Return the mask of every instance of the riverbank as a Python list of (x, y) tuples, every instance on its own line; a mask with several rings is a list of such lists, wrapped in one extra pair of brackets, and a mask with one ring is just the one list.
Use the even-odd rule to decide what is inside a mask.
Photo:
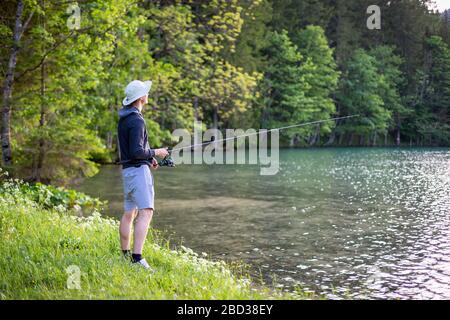
[[(167, 241), (160, 238), (157, 232), (151, 232), (144, 250), (145, 256), (154, 269), (154, 273), (150, 273), (124, 260), (118, 247), (118, 221), (101, 217), (98, 211), (88, 217), (78, 217), (73, 210), (60, 205), (54, 207), (41, 205), (36, 199), (28, 196), (19, 182), (3, 182), (0, 191), (0, 299), (281, 299), (303, 298), (301, 295), (288, 295), (254, 283), (244, 273), (240, 274), (230, 266), (221, 261), (215, 262), (184, 247), (179, 250), (171, 250)], [(80, 270), (79, 282), (77, 275)]]
[[(162, 168), (155, 171), (156, 213), (152, 225), (170, 237), (172, 243), (183, 243), (197, 252), (207, 251), (212, 257), (229, 261), (243, 261), (251, 267), (250, 271), (258, 280), (260, 273), (265, 282), (289, 289), (301, 286), (303, 290), (329, 297), (412, 299), (450, 297), (450, 274), (447, 270), (450, 260), (448, 226), (450, 226), (448, 197), (450, 193), (449, 174), (450, 148), (391, 149), (387, 148), (329, 148), (331, 149), (280, 150), (280, 172), (274, 176), (260, 176), (258, 166), (246, 165), (181, 165), (175, 168)], [(104, 166), (95, 177), (86, 180), (77, 190), (108, 201), (108, 209), (104, 211), (105, 215), (120, 217), (123, 210), (120, 167)], [(384, 276), (373, 286), (373, 273), (381, 269)]]

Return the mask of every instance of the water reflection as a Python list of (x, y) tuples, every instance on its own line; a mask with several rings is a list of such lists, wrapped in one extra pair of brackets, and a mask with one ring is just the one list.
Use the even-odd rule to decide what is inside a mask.
[[(259, 269), (269, 284), (275, 277), (278, 285), (291, 288), (297, 285), (336, 298), (348, 297), (367, 298), (450, 298), (450, 149), (315, 149), (309, 150), (285, 150), (280, 153), (280, 173), (273, 177), (259, 176), (259, 168), (254, 166), (182, 166), (172, 169), (164, 168), (156, 173), (157, 213), (154, 220), (154, 227), (175, 231), (176, 239), (183, 239), (184, 244), (196, 250), (210, 252), (213, 256), (233, 260), (239, 259), (251, 264), (257, 273)], [(110, 215), (121, 215), (122, 198), (119, 168), (105, 167), (99, 175), (86, 181), (80, 188), (85, 192), (110, 200)]]

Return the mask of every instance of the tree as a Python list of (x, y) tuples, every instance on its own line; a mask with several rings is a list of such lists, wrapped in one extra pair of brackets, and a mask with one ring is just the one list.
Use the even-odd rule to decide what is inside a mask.
[[(383, 100), (386, 109), (390, 111), (392, 115), (392, 122), (389, 127), (395, 130), (395, 140), (397, 145), (400, 145), (401, 139), (400, 141), (402, 123), (404, 120), (412, 111), (401, 96), (400, 91), (405, 83), (405, 79), (401, 69), (404, 62), (402, 58), (394, 53), (394, 48), (389, 46), (378, 46), (369, 51), (369, 54), (375, 58), (375, 62), (378, 72), (384, 80), (381, 82), (380, 91), (380, 95)], [(387, 130), (385, 133), (385, 144), (387, 144)]]
[(272, 7), (268, 0), (258, 0), (256, 1), (240, 1), (243, 8), (241, 15), (243, 22), (242, 30), (236, 40), (236, 44), (233, 53), (230, 48), (225, 47), (223, 57), (233, 65), (237, 67), (241, 67), (245, 72), (250, 73), (262, 71), (264, 67), (264, 61), (261, 55), (261, 50), (268, 45), (268, 40), (269, 30), (268, 26), (272, 18)]
[(215, 127), (227, 125), (235, 115), (246, 111), (251, 103), (258, 75), (246, 73), (242, 68), (236, 67), (224, 59), (225, 51), (234, 52), (236, 40), (240, 33), (243, 21), (241, 17), (242, 7), (238, 6), (236, 1), (213, 0), (206, 2), (193, 1), (188, 4), (166, 5), (157, 4), (149, 7), (152, 19), (150, 33), (153, 40), (150, 47), (150, 52), (155, 59), (161, 60), (174, 66), (179, 73), (181, 89), (179, 92), (184, 102), (190, 104), (194, 119), (203, 119)]
[[(4, 81), (3, 90), (2, 121), (2, 160), (4, 165), (9, 166), (12, 164), (11, 135), (11, 112), (12, 94), (14, 82), (14, 77), (16, 69), (17, 59), (21, 46), (21, 40), (23, 35), (26, 30), (29, 23), (33, 17), (34, 11), (31, 10), (25, 24), (23, 16), (25, 5), (29, 3), (22, 0), (18, 0), (15, 6), (16, 10), (14, 24), (12, 34), (12, 41), (9, 45), (10, 49), (9, 58)], [(5, 25), (2, 25), (1, 32), (6, 35), (11, 35), (9, 31), (9, 26)]]
[[(335, 105), (332, 96), (337, 88), (340, 73), (337, 70), (337, 66), (333, 56), (333, 51), (329, 46), (324, 30), (320, 27), (311, 25), (300, 31), (296, 37), (296, 41), (299, 45), (299, 51), (302, 56), (302, 74), (310, 89), (305, 92), (305, 97), (309, 99), (313, 108), (310, 116), (309, 121), (323, 120), (331, 118), (336, 111)], [(310, 145), (317, 143), (321, 135), (330, 134), (334, 123), (330, 122), (326, 122), (321, 125), (318, 125), (310, 137), (309, 142)]]
[(314, 25), (319, 26), (326, 30), (330, 24), (335, 14), (335, 0), (272, 0), (273, 13), (272, 28), (277, 31), (281, 31), (283, 29), (287, 30), (289, 35), (291, 35), (305, 28), (309, 25)]
[(450, 107), (450, 51), (448, 45), (438, 36), (432, 36), (426, 40), (425, 45), (426, 50), (425, 57), (425, 61), (422, 73), (422, 84), (419, 88), (420, 93), (416, 105), (417, 116), (414, 120), (414, 126), (418, 132), (422, 137), (427, 139), (427, 144), (448, 144), (450, 140), (450, 117), (449, 113)]
[[(261, 123), (263, 128), (273, 128), (280, 127), (289, 123), (297, 123), (306, 121), (310, 119), (312, 113), (315, 111), (312, 99), (306, 97), (305, 93), (311, 88), (306, 81), (306, 76), (307, 70), (312, 68), (312, 64), (308, 64), (302, 68), (301, 65), (303, 58), (297, 48), (292, 42), (289, 37), (287, 31), (279, 32), (276, 31), (272, 33), (269, 46), (262, 50), (268, 63), (264, 74), (264, 78), (261, 83), (262, 101), (263, 107)], [(293, 145), (298, 135), (307, 133), (308, 129), (302, 128), (297, 129), (291, 129), (282, 133), (282, 135), (289, 140)]]
[(341, 81), (338, 96), (341, 115), (352, 115), (359, 114), (358, 118), (348, 120), (345, 125), (342, 125), (339, 129), (341, 136), (341, 141), (346, 133), (349, 137), (349, 144), (353, 144), (353, 139), (356, 135), (360, 137), (359, 145), (367, 144), (364, 139), (370, 138), (379, 133), (383, 133), (387, 130), (391, 115), (390, 111), (386, 109), (383, 99), (381, 95), (382, 89), (386, 87), (385, 78), (378, 73), (376, 60), (365, 51), (361, 49), (356, 50), (348, 64)]
[(448, 9), (444, 11), (441, 16), (441, 27), (439, 33), (439, 34), (445, 42), (446, 44), (450, 46), (450, 9)]
[(11, 129), (13, 133), (12, 144), (15, 148), (16, 159), (13, 163), (20, 176), (36, 181), (56, 181), (61, 182), (69, 178), (94, 174), (98, 166), (90, 160), (91, 154), (101, 152), (103, 147), (94, 129), (91, 125), (94, 121), (96, 113), (92, 105), (87, 107), (92, 98), (86, 93), (94, 91), (106, 76), (103, 66), (110, 61), (114, 38), (114, 28), (120, 27), (125, 21), (118, 22), (114, 19), (127, 13), (128, 1), (109, 1), (99, 0), (87, 2), (83, 8), (84, 16), (82, 28), (72, 30), (67, 27), (67, 7), (58, 3), (43, 0), (38, 2), (30, 2), (28, 10), (35, 13), (27, 32), (23, 34), (23, 42), (17, 64), (15, 85), (19, 93), (12, 100), (16, 112), (12, 114)]

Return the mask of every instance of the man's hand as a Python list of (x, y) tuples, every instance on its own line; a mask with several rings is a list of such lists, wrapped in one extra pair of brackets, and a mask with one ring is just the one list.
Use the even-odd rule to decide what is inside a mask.
[(169, 153), (167, 149), (168, 148), (159, 148), (161, 149), (156, 149), (155, 152), (155, 156), (159, 158), (163, 159), (169, 155)]
[(155, 170), (159, 168), (159, 166), (158, 161), (154, 158), (152, 158), (152, 163), (151, 168)]

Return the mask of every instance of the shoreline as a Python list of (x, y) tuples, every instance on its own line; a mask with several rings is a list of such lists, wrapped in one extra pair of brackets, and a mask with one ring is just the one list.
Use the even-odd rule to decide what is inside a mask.
[(96, 210), (90, 217), (79, 217), (74, 215), (74, 211), (59, 207), (45, 208), (25, 196), (17, 184), (4, 182), (2, 186), (0, 202), (0, 236), (2, 244), (0, 251), (0, 296), (1, 300), (18, 299), (215, 299), (221, 300), (236, 299), (297, 299), (310, 298), (300, 292), (287, 294), (265, 286), (250, 279), (247, 274), (240, 274), (224, 261), (213, 261), (205, 254), (199, 254), (183, 246), (177, 250), (170, 249), (168, 240), (160, 238), (157, 231), (150, 231), (144, 251), (147, 259), (154, 269), (153, 274), (137, 268), (124, 260), (120, 254), (117, 229), (118, 222), (113, 219), (102, 217)]

